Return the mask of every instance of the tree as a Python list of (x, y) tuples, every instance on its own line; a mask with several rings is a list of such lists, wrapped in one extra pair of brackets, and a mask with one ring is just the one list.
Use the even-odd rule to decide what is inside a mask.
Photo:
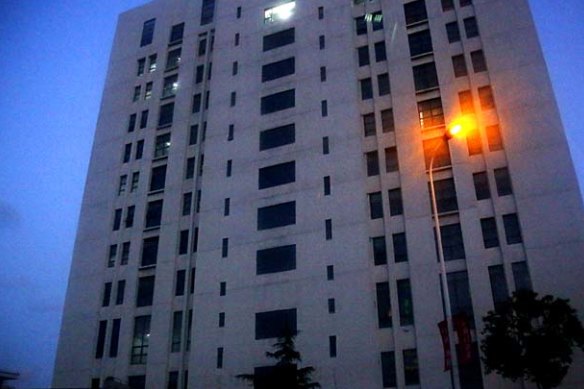
[(484, 337), (481, 343), (482, 357), (487, 373), (495, 372), (513, 381), (520, 379), (533, 382), (541, 389), (547, 389), (557, 387), (566, 375), (572, 361), (572, 349), (576, 346), (584, 350), (584, 330), (575, 311), (566, 300), (547, 295), (539, 299), (536, 293), (524, 289), (514, 293), (507, 303), (498, 310), (489, 312), (483, 319), (485, 327), (482, 333)]
[(274, 352), (266, 351), (266, 357), (277, 360), (276, 365), (256, 368), (253, 374), (241, 374), (236, 377), (247, 382), (256, 389), (312, 389), (321, 387), (319, 383), (313, 382), (311, 376), (316, 370), (311, 366), (300, 368), (296, 365), (302, 361), (300, 353), (295, 349), (295, 339), (296, 335), (290, 332), (286, 332), (277, 342), (272, 345)]

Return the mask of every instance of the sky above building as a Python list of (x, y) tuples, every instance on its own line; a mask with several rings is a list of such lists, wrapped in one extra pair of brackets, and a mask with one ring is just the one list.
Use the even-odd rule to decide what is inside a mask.
[[(144, 0), (103, 0), (90, 2), (75, 0), (46, 1), (32, 0), (0, 0), (0, 75), (4, 93), (0, 94), (0, 224), (0, 251), (2, 255), (0, 276), (0, 369), (19, 371), (22, 375), (16, 387), (48, 387), (50, 383), (78, 217), (96, 121), (118, 14), (148, 1)], [(584, 70), (584, 8), (581, 0), (530, 0), (535, 20), (581, 185), (584, 189)]]

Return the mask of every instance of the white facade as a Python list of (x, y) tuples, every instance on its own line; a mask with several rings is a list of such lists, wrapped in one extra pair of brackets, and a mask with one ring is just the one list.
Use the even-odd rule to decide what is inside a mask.
[[(456, 187), (456, 207), (451, 201), (440, 217), (441, 226), (460, 225), (464, 255), (454, 227), (444, 231), (453, 253), (446, 270), (468, 280), (477, 337), (482, 328), (481, 319), (494, 305), (489, 269), (503, 269), (509, 294), (517, 288), (512, 264), (526, 264), (534, 291), (571, 299), (572, 305), (583, 313), (584, 245), (584, 211), (566, 140), (526, 0), (479, 0), (444, 11), (439, 0), (426, 0), (427, 18), (411, 10), (419, 1), (296, 0), (290, 18), (264, 21), (264, 10), (289, 1), (217, 0), (211, 23), (200, 25), (203, 0), (158, 0), (120, 15), (96, 132), (71, 271), (54, 378), (54, 387), (96, 387), (109, 377), (136, 384), (144, 376), (146, 388), (166, 388), (175, 371), (181, 384), (188, 369), (188, 388), (245, 388), (234, 376), (270, 363), (264, 356), (275, 338), (257, 339), (256, 313), (296, 309), (297, 345), (305, 364), (316, 367), (314, 378), (323, 388), (450, 387), (450, 375), (443, 372), (442, 345), (437, 325), (443, 318), (423, 141), (441, 136), (446, 125), (461, 114), (460, 92), (471, 90), (482, 152), (469, 152), (469, 142), (454, 139), (449, 144), (451, 162), (436, 170), (435, 179)], [(293, 269), (257, 275), (257, 250), (293, 245), (297, 248)], [(295, 222), (276, 228), (258, 229), (258, 209), (288, 202), (295, 202)], [(293, 182), (258, 190), (259, 168), (295, 161)], [(260, 132), (294, 123), (294, 141), (260, 151)], [(420, 122), (419, 103), (434, 99), (441, 101), (445, 124), (429, 127)], [(294, 107), (262, 114), (261, 98), (294, 89)], [(262, 83), (262, 66), (294, 57), (294, 73)], [(294, 27), (294, 42), (263, 52), (263, 37)], [(146, 351), (133, 348), (135, 317), (150, 316)], [(584, 357), (578, 353), (563, 388), (584, 387)], [(137, 307), (138, 278), (155, 276), (153, 299)], [(378, 289), (388, 284), (391, 328), (380, 324)], [(145, 229), (147, 203), (163, 199), (161, 222)], [(487, 249), (480, 219), (495, 218), (498, 242)], [(434, 62), (439, 86), (433, 85), (431, 70), (416, 88), (412, 68)], [(143, 240), (157, 236), (159, 240), (155, 264), (143, 263)], [(388, 263), (375, 265), (372, 238), (385, 238)], [(406, 234), (407, 260), (395, 262), (394, 234)], [(384, 217), (372, 219), (368, 194), (381, 192)], [(482, 388), (521, 387), (494, 375), (483, 375)], [(487, 174), (490, 191), (488, 198), (477, 200), (475, 181)], [(167, 165), (163, 186), (151, 189), (151, 169)], [(175, 103), (170, 125), (159, 126), (160, 106)], [(410, 280), (413, 321), (397, 287), (408, 289), (403, 280)], [(176, 94), (162, 98), (164, 80), (178, 74)], [(155, 19), (152, 42), (140, 46), (145, 22)], [(404, 364), (404, 350), (416, 350), (418, 371)], [(458, 22), (461, 40), (449, 42), (446, 24)], [(389, 205), (390, 191), (400, 188), (403, 211)], [(170, 133), (169, 151), (155, 150), (156, 137)], [(181, 330), (173, 348), (173, 316), (182, 311)], [(172, 26), (184, 23), (183, 37), (169, 45)], [(176, 296), (177, 271), (186, 271), (184, 294)], [(180, 47), (179, 67), (165, 68), (168, 56)], [(375, 132), (365, 132), (363, 115), (375, 114)], [(382, 128), (382, 115), (393, 110), (394, 129)], [(180, 231), (189, 231), (187, 254), (180, 254)], [(380, 90), (379, 75), (389, 74), (391, 93)], [(190, 309), (193, 309), (190, 350), (185, 350)], [(364, 79), (372, 79), (372, 98), (363, 98)], [(366, 153), (377, 151), (379, 172), (367, 161)], [(366, 16), (367, 33), (358, 34), (356, 19)], [(495, 107), (478, 92), (490, 85)], [(358, 48), (368, 46), (369, 65), (360, 60)], [(189, 271), (196, 268), (194, 293), (190, 293)], [(193, 113), (194, 95), (201, 95), (201, 111)], [(190, 212), (184, 209), (183, 196), (192, 192)], [(394, 146), (397, 150), (399, 169), (389, 162)], [(112, 343), (116, 318), (119, 324), (119, 344)], [(133, 225), (126, 227), (129, 207), (134, 207)], [(512, 232), (512, 221), (519, 220), (520, 238)], [(119, 229), (114, 230), (116, 210), (122, 210)], [(191, 127), (198, 126), (197, 143), (192, 145)], [(149, 111), (145, 128), (139, 128), (143, 111)], [(423, 45), (427, 29), (431, 37), (431, 50)], [(111, 283), (111, 297), (104, 300), (105, 283)], [(502, 148), (493, 133), (495, 124), (500, 129)], [(142, 158), (135, 158), (140, 141), (144, 141)], [(478, 36), (472, 36), (472, 17), (478, 24)], [(140, 173), (137, 187), (132, 191), (133, 173)], [(136, 114), (135, 128), (129, 132), (130, 115)], [(123, 245), (128, 242), (130, 250), (124, 265)], [(188, 178), (189, 158), (194, 158), (192, 178)], [(506, 185), (504, 168), (508, 168), (512, 189)], [(145, 59), (143, 74), (138, 75), (139, 59)], [(149, 69), (151, 55), (156, 55), (156, 69)], [(466, 76), (460, 66), (460, 55), (464, 55)], [(123, 162), (128, 143), (131, 148), (128, 161)], [(197, 80), (199, 66), (204, 66), (204, 76)], [(375, 49), (385, 46), (386, 59)], [(482, 387), (464, 380), (466, 388)], [(481, 69), (480, 50), (487, 63)], [(406, 25), (406, 8), (413, 19)], [(110, 246), (117, 245), (110, 262)], [(410, 55), (418, 41), (418, 54)], [(151, 81), (151, 98), (145, 97)], [(119, 281), (126, 282), (121, 294)]]

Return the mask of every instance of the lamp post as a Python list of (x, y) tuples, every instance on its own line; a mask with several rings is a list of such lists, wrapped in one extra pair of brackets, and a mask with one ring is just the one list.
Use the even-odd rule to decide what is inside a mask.
[[(429, 166), (430, 189), (432, 205), (432, 209), (438, 249), (438, 255), (440, 266), (440, 273), (445, 309), (445, 317), (450, 353), (452, 381), (453, 389), (460, 389), (459, 379), (457, 354), (455, 347), (452, 315), (450, 301), (445, 263), (443, 251), (442, 241), (435, 188), (433, 176), (433, 168), (436, 155), (438, 150), (442, 143), (441, 141), (438, 141), (431, 155)], [(456, 136), (461, 136), (465, 129), (462, 123), (453, 123), (443, 135), (443, 138), (446, 145), (450, 139)]]

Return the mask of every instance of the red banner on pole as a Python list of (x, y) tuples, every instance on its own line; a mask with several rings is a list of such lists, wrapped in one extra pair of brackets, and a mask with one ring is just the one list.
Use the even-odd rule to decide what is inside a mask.
[(442, 342), (444, 353), (444, 371), (451, 370), (452, 366), (451, 352), (449, 340), (449, 337), (447, 323), (445, 320), (438, 323), (439, 330), (441, 335)]
[(468, 318), (464, 315), (457, 315), (453, 317), (453, 323), (458, 339), (458, 361), (460, 365), (469, 364), (472, 360), (472, 341), (470, 328), (470, 324)]

